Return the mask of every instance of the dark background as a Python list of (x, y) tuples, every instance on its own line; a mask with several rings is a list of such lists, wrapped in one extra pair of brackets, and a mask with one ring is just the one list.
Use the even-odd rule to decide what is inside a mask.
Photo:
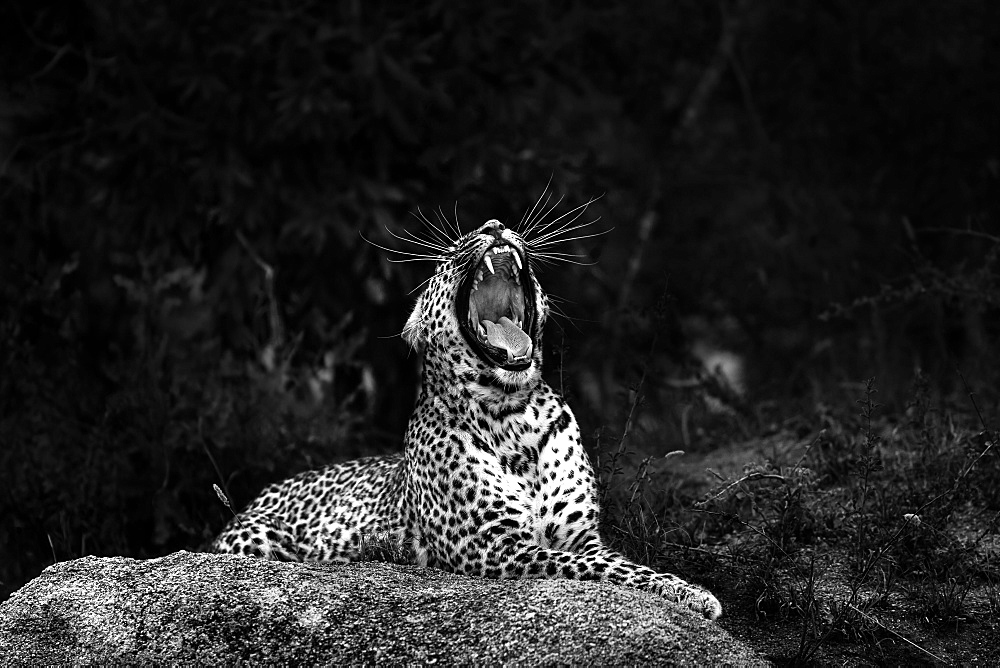
[[(441, 209), (468, 231), (490, 217), (515, 224), (546, 188), (566, 196), (558, 214), (600, 196), (580, 222), (601, 218), (585, 231), (612, 231), (562, 246), (596, 264), (550, 266), (540, 278), (562, 312), (546, 329), (547, 379), (568, 394), (595, 453), (622, 424), (635, 389), (644, 397), (633, 429), (639, 451), (702, 448), (767, 432), (855, 399), (859, 380), (875, 375), (883, 403), (902, 405), (918, 368), (942, 399), (974, 389), (985, 412), (996, 417), (1000, 231), (1000, 4), (994, 1), (661, 2), (442, 2), (199, 0), (190, 2), (0, 3), (0, 600), (51, 562), (88, 554), (150, 556), (200, 545), (230, 517), (210, 486), (223, 481), (240, 507), (266, 483), (339, 458), (397, 448), (416, 392), (417, 362), (397, 336), (430, 263), (388, 263), (389, 254), (363, 241), (419, 252), (386, 233), (422, 232), (411, 212)], [(727, 411), (703, 399), (710, 385), (694, 354), (703, 348), (733, 351), (747, 368), (745, 395), (714, 386)]]

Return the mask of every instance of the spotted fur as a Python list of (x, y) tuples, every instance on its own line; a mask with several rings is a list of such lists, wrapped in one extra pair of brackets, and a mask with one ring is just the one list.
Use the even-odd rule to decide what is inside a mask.
[[(598, 505), (594, 472), (581, 443), (577, 422), (567, 403), (541, 379), (541, 332), (548, 310), (547, 299), (535, 277), (534, 265), (543, 253), (494, 219), (441, 251), (439, 266), (418, 300), (402, 334), (424, 357), (422, 390), (407, 429), (403, 454), (362, 459), (304, 473), (268, 488), (214, 540), (213, 550), (263, 556), (271, 559), (344, 562), (358, 557), (364, 535), (387, 532), (406, 546), (413, 562), (459, 573), (492, 578), (562, 578), (609, 581), (653, 592), (714, 620), (721, 614), (721, 605), (710, 593), (673, 576), (631, 562), (606, 547), (598, 532)], [(484, 314), (495, 320), (501, 311), (510, 318), (495, 334), (486, 335), (478, 320)]]

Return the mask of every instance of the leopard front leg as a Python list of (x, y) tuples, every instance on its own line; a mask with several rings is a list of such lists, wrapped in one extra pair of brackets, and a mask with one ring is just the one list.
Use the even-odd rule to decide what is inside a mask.
[(535, 513), (541, 520), (536, 541), (550, 550), (521, 545), (512, 555), (515, 564), (538, 564), (537, 573), (529, 574), (605, 580), (649, 591), (687, 607), (713, 621), (722, 614), (721, 604), (711, 593), (672, 574), (656, 572), (646, 567), (633, 563), (604, 546), (598, 531), (599, 506), (593, 469), (579, 439), (579, 430), (571, 410), (563, 403), (561, 412), (554, 420), (539, 454), (538, 471), (542, 488), (537, 496)]
[(721, 616), (722, 608), (718, 600), (710, 593), (671, 574), (658, 573), (649, 568), (634, 563), (598, 544), (589, 547), (585, 553), (579, 553), (545, 548), (531, 543), (519, 543), (501, 551), (493, 563), (487, 562), (486, 574), (497, 571), (500, 578), (562, 578), (584, 580), (602, 580), (651, 592), (692, 610), (710, 620), (714, 620)]

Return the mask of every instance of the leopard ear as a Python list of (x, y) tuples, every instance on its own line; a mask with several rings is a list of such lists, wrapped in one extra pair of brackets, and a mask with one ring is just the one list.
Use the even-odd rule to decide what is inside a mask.
[(427, 293), (422, 293), (418, 299), (402, 331), (402, 337), (417, 353), (421, 352), (427, 340), (427, 331), (424, 314), (426, 300), (424, 295)]

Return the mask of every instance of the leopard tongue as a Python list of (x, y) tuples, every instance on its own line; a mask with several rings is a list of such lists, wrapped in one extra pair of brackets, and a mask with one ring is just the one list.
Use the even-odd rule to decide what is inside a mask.
[(485, 319), (481, 321), (487, 332), (487, 342), (492, 345), (507, 352), (507, 362), (511, 363), (518, 358), (526, 358), (531, 352), (532, 344), (529, 336), (508, 318), (504, 316), (499, 319), (499, 324)]

